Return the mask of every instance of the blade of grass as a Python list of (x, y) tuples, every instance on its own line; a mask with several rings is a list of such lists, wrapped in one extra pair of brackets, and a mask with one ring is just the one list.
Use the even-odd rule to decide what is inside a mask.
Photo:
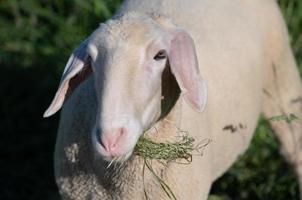
[(164, 190), (165, 193), (170, 199), (177, 200), (177, 199), (170, 187), (155, 173), (152, 167), (148, 161), (146, 160), (148, 159), (144, 159), (144, 165), (147, 166), (147, 167), (153, 176), (158, 182), (163, 190)]

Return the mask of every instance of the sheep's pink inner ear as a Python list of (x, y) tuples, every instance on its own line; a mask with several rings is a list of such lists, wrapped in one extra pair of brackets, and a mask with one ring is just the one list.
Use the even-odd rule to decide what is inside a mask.
[(172, 37), (169, 54), (169, 61), (171, 69), (178, 83), (181, 90), (182, 95), (185, 99), (187, 103), (200, 112), (204, 110), (206, 104), (207, 98), (207, 89), (205, 81), (200, 77), (199, 69), (196, 52), (193, 40), (188, 33), (182, 30), (177, 30), (172, 33)]
[(74, 52), (70, 57), (65, 67), (61, 80), (59, 87), (51, 104), (47, 110), (45, 112), (43, 116), (48, 117), (56, 113), (62, 106), (67, 97), (68, 97), (75, 88), (78, 85), (86, 79), (91, 73), (90, 57), (88, 53), (88, 39), (86, 39)]

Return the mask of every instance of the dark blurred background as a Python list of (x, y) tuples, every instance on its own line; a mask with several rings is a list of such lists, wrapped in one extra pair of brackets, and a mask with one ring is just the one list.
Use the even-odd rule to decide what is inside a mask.
[[(0, 199), (7, 200), (13, 199), (46, 200), (54, 200), (59, 198), (53, 175), (53, 153), (59, 114), (43, 120), (42, 115), (49, 104), (57, 88), (61, 73), (72, 50), (97, 27), (99, 23), (104, 21), (111, 16), (120, 4), (121, 0), (0, 0), (0, 96), (0, 156)], [(260, 120), (257, 132), (249, 149), (231, 169), (213, 185), (211, 199), (298, 199), (298, 183), (292, 171), (279, 154), (278, 143), (272, 134), (266, 121)], [(302, 72), (302, 0), (278, 0), (288, 25), (290, 33), (292, 46), (301, 72)]]

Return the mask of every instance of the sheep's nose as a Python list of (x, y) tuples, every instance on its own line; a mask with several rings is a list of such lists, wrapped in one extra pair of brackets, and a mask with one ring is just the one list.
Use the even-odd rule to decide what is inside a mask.
[(100, 134), (100, 138), (99, 142), (105, 150), (106, 151), (111, 155), (114, 156), (118, 156), (121, 154), (120, 149), (122, 145), (123, 141), (123, 137), (124, 138), (126, 134), (126, 129), (123, 127), (121, 127), (111, 131), (104, 131)]

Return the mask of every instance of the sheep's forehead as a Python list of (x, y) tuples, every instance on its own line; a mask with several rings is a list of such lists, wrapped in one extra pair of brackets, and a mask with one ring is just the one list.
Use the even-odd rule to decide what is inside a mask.
[(137, 18), (133, 17), (129, 19), (124, 17), (119, 19), (111, 20), (107, 21), (106, 24), (101, 25), (102, 33), (103, 31), (103, 36), (106, 37), (106, 41), (110, 43), (115, 43), (120, 42), (129, 44), (138, 45), (143, 44), (159, 36), (161, 32), (161, 30), (157, 24), (150, 18), (144, 17)]
[(114, 69), (118, 69), (125, 68), (125, 63), (132, 68), (137, 68), (134, 66), (139, 66), (144, 60), (146, 53), (150, 51), (151, 47), (160, 45), (162, 41), (167, 41), (161, 36), (165, 34), (164, 30), (155, 22), (153, 17), (147, 16), (136, 16), (132, 15), (130, 16), (123, 16), (119, 18), (115, 19), (108, 20), (105, 24), (101, 24), (99, 28), (95, 32), (92, 36), (90, 43), (94, 45), (98, 52), (100, 60), (104, 60), (105, 57), (110, 64), (110, 71), (114, 71)]

